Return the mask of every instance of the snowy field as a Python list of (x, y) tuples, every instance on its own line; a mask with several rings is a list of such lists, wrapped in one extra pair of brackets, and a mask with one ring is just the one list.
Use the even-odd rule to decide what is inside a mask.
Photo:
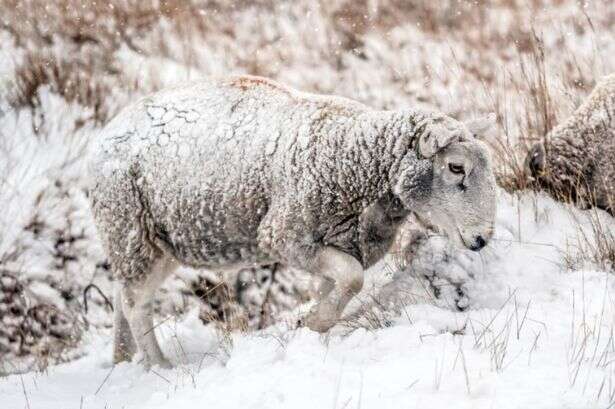
[[(245, 2), (113, 1), (105, 5), (69, 0), (53, 2), (0, 0), (0, 407), (9, 409), (98, 408), (417, 408), (612, 408), (615, 404), (615, 237), (615, 218), (600, 210), (580, 210), (527, 188), (518, 178), (526, 148), (574, 110), (601, 76), (615, 71), (615, 5), (611, 2), (542, 1), (444, 2), (376, 0), (361, 2)], [(495, 111), (499, 126), (489, 136), (500, 181), (495, 237), (480, 254), (457, 249), (438, 236), (430, 239), (409, 267), (401, 271), (390, 258), (368, 271), (363, 291), (349, 307), (343, 320), (325, 336), (293, 325), (309, 307), (309, 282), (298, 272), (261, 285), (256, 272), (249, 292), (233, 308), (271, 312), (266, 325), (251, 318), (239, 326), (207, 322), (203, 317), (219, 308), (219, 300), (200, 302), (190, 290), (212, 272), (181, 271), (159, 294), (156, 330), (164, 351), (177, 367), (146, 372), (136, 363), (111, 364), (112, 315), (104, 300), (112, 295), (110, 274), (88, 210), (83, 164), (96, 131), (126, 103), (145, 93), (189, 79), (246, 72), (271, 77), (302, 90), (343, 95), (381, 109), (421, 106), (438, 109), (462, 120)]]
[(109, 329), (89, 331), (83, 342), (81, 359), (48, 368), (44, 372), (10, 376), (0, 380), (0, 394), (8, 408), (184, 408), (205, 407), (228, 408), (388, 407), (531, 408), (603, 408), (613, 401), (615, 390), (614, 300), (615, 281), (611, 275), (587, 266), (571, 272), (563, 268), (564, 258), (577, 243), (580, 225), (591, 242), (591, 227), (599, 217), (607, 229), (615, 229), (615, 221), (606, 214), (573, 211), (544, 197), (524, 196), (520, 201), (500, 191), (495, 243), (482, 253), (462, 252), (448, 262), (436, 261), (431, 265), (443, 273), (474, 276), (465, 283), (470, 306), (467, 312), (457, 312), (435, 302), (415, 300), (424, 293), (414, 278), (401, 274), (390, 276), (375, 268), (360, 298), (368, 307), (375, 288), (395, 289), (408, 301), (399, 313), (371, 307), (372, 313), (385, 323), (382, 328), (364, 327), (350, 330), (348, 324), (340, 324), (324, 337), (305, 328), (293, 329), (282, 323), (257, 332), (224, 334), (202, 325), (194, 311), (180, 318), (164, 322), (156, 328), (165, 352), (177, 365), (177, 369), (144, 371), (137, 363), (111, 365), (111, 335)]

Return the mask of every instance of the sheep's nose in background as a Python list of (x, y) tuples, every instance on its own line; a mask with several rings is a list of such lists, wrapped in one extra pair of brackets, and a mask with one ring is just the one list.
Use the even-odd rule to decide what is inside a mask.
[(529, 153), (528, 158), (528, 163), (531, 175), (534, 177), (538, 177), (544, 172), (545, 162), (545, 154), (544, 149), (541, 145), (537, 144), (532, 147)]

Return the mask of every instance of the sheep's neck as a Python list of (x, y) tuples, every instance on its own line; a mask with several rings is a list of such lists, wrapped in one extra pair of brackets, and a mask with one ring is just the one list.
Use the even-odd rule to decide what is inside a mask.
[(324, 126), (320, 129), (327, 133), (326, 138), (328, 147), (324, 166), (330, 171), (324, 175), (333, 192), (338, 196), (337, 201), (341, 206), (358, 212), (390, 195), (403, 158), (414, 149), (418, 132), (415, 125), (421, 112), (370, 111), (362, 113), (351, 119), (344, 117), (344, 127), (339, 127), (339, 119), (330, 127)]

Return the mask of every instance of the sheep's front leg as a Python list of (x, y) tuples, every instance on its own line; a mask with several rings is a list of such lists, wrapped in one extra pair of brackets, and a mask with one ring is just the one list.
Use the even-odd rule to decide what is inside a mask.
[(332, 247), (325, 247), (319, 254), (315, 262), (315, 273), (323, 277), (324, 281), (319, 290), (319, 302), (312, 308), (304, 323), (312, 330), (320, 332), (326, 332), (337, 323), (344, 309), (350, 300), (361, 290), (363, 283), (363, 268), (357, 259)]

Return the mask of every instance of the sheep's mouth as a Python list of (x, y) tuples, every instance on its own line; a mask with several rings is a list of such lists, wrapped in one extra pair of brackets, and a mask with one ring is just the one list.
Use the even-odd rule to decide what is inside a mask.
[(456, 241), (461, 244), (465, 247), (469, 248), (459, 230), (459, 228), (455, 228), (455, 232), (449, 232), (445, 227), (430, 223), (421, 218), (417, 213), (413, 213), (414, 216), (421, 228), (431, 233), (435, 236), (439, 236), (448, 238), (449, 240)]
[(420, 226), (422, 228), (426, 230), (437, 232), (438, 232), (438, 228), (432, 224), (426, 221), (417, 213), (416, 212), (412, 212), (412, 214)]
[(455, 236), (460, 244), (464, 245), (462, 246), (468, 249), (473, 250), (473, 244), (468, 244), (466, 240), (462, 234), (459, 228), (457, 227), (456, 229)]

